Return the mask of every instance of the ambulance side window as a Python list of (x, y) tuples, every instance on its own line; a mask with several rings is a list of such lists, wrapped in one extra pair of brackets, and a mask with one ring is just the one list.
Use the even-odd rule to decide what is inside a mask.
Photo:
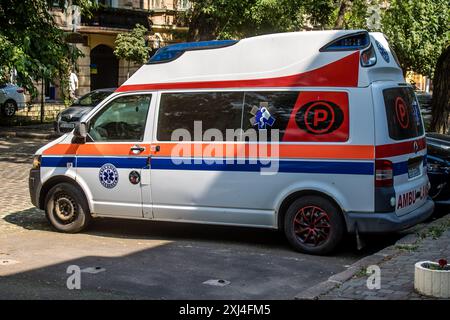
[(151, 99), (151, 95), (132, 95), (117, 98), (104, 107), (90, 120), (88, 133), (93, 141), (134, 142), (139, 142), (143, 140), (147, 116)]
[[(227, 141), (227, 129), (237, 130), (241, 127), (243, 92), (205, 92), (191, 93), (187, 92), (185, 93), (162, 93), (158, 118), (158, 124), (157, 139), (160, 141), (173, 141), (186, 140), (195, 141), (208, 140)], [(214, 139), (204, 138), (207, 130), (211, 133), (215, 132)], [(231, 141), (239, 139), (239, 135), (229, 140)], [(183, 139), (179, 138), (181, 135)]]
[(284, 135), (298, 96), (299, 92), (294, 91), (282, 92), (278, 91), (270, 92), (257, 91), (253, 92), (245, 92), (243, 119), (243, 131), (253, 128), (260, 134), (261, 130), (267, 130), (267, 139), (271, 140), (271, 130), (278, 130), (279, 136), (279, 140), (282, 141)]

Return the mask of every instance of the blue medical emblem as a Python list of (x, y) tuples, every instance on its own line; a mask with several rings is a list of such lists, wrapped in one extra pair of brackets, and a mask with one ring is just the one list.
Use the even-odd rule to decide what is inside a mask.
[(259, 107), (254, 106), (251, 112), (254, 116), (250, 120), (253, 126), (258, 126), (258, 129), (266, 129), (268, 125), (269, 126), (271, 127), (273, 126), (275, 122), (275, 118), (270, 114), (268, 106), (268, 103), (266, 103), (262, 102)]
[(101, 184), (106, 188), (113, 188), (117, 185), (119, 177), (118, 171), (117, 170), (115, 166), (109, 163), (103, 165), (100, 169), (99, 174), (99, 179)]
[(381, 55), (386, 62), (389, 63), (390, 61), (389, 55), (387, 51), (383, 46), (381, 43), (376, 40), (375, 41), (376, 45)]

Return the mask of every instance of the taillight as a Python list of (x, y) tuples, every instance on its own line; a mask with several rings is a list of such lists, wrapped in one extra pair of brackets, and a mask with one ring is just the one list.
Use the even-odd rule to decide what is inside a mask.
[(20, 88), (16, 90), (18, 94), (19, 93), (24, 93), (24, 89), (22, 88)]
[(373, 46), (371, 44), (370, 47), (362, 52), (361, 55), (360, 59), (361, 61), (361, 65), (364, 67), (369, 67), (375, 65), (377, 61), (375, 51)]
[(379, 160), (375, 160), (375, 186), (378, 187), (389, 187), (393, 186), (393, 166), (392, 162), (388, 160), (381, 159)]

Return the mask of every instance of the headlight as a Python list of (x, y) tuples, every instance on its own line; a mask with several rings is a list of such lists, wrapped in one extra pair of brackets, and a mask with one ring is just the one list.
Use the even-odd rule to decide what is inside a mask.
[(39, 169), (41, 166), (41, 155), (35, 155), (33, 159), (32, 168), (33, 169)]

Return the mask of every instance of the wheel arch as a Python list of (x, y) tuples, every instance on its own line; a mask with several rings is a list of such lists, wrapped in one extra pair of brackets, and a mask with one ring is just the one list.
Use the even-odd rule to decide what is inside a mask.
[(17, 101), (10, 97), (8, 98), (3, 102), (5, 103), (10, 101), (11, 102), (12, 102), (17, 105)]
[(45, 182), (43, 184), (39, 192), (39, 208), (44, 210), (45, 206), (45, 198), (48, 193), (52, 187), (53, 188), (56, 185), (62, 183), (68, 183), (74, 186), (80, 190), (85, 200), (88, 205), (90, 211), (92, 211), (92, 209), (91, 202), (89, 201), (85, 191), (82, 187), (77, 181), (70, 177), (62, 175), (58, 175), (60, 176), (55, 176), (49, 179)]
[(277, 213), (277, 226), (279, 230), (283, 230), (284, 222), (284, 218), (288, 208), (295, 200), (301, 197), (308, 196), (319, 196), (324, 198), (328, 200), (333, 204), (339, 209), (345, 222), (346, 221), (345, 212), (342, 207), (336, 199), (330, 195), (322, 191), (311, 189), (305, 189), (301, 190), (294, 191), (287, 195), (281, 202), (278, 208)]

